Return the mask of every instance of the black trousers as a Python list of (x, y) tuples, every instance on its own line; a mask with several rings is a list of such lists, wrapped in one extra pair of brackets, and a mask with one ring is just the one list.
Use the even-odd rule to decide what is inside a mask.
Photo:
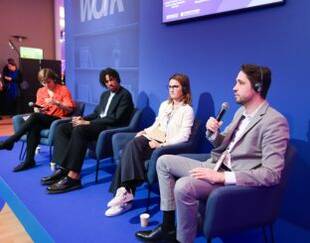
[(56, 163), (62, 167), (79, 173), (81, 170), (89, 143), (97, 139), (101, 131), (107, 129), (108, 127), (101, 125), (82, 125), (74, 127), (73, 128), (72, 123), (65, 123), (58, 126), (55, 132), (54, 140), (54, 144), (53, 157), (52, 161)]
[(145, 169), (144, 162), (150, 158), (154, 149), (150, 148), (149, 144), (149, 140), (143, 136), (139, 136), (130, 141), (125, 147), (122, 155), (120, 163), (118, 165), (111, 184), (109, 191), (115, 193), (118, 188), (122, 186), (129, 186), (135, 192), (135, 186), (139, 184), (145, 180)]
[(41, 130), (46, 129), (48, 129), (53, 121), (59, 119), (58, 117), (48, 115), (40, 113), (32, 113), (28, 119), (23, 123), (18, 131), (7, 139), (8, 142), (13, 143), (17, 141), (25, 134), (27, 134), (27, 142), (26, 155), (25, 162), (30, 162), (34, 161), (35, 151), (35, 150), (38, 145), (40, 141), (40, 134)]

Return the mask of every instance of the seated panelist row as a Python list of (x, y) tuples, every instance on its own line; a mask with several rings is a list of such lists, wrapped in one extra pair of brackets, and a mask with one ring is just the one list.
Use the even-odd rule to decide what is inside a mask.
[(55, 72), (50, 69), (40, 69), (38, 75), (38, 79), (43, 87), (39, 88), (36, 95), (36, 101), (34, 111), (30, 116), (25, 116), (25, 121), (15, 133), (0, 143), (0, 149), (12, 150), (15, 142), (17, 142), (23, 135), (27, 134), (27, 144), (25, 160), (16, 166), (13, 171), (17, 172), (35, 167), (35, 150), (39, 143), (41, 130), (49, 128), (52, 122), (63, 117), (69, 116), (75, 106), (70, 93), (66, 86), (60, 84), (60, 80)]
[[(238, 74), (233, 89), (236, 102), (241, 105), (235, 114), (233, 120), (222, 133), (220, 132), (221, 122), (210, 116), (206, 124), (207, 137), (214, 146), (209, 159), (203, 162), (192, 159), (174, 155), (162, 155), (157, 162), (157, 171), (160, 189), (160, 207), (163, 212), (163, 223), (149, 231), (140, 231), (135, 234), (138, 239), (147, 241), (170, 240), (182, 242), (193, 242), (197, 231), (197, 217), (199, 200), (207, 198), (210, 193), (218, 187), (230, 185), (251, 186), (270, 186), (279, 184), (284, 166), (284, 158), (289, 137), (289, 127), (285, 117), (269, 105), (266, 98), (271, 82), (271, 72), (269, 68), (250, 64), (243, 64)], [(169, 80), (169, 98), (161, 104), (156, 120), (152, 126), (138, 133), (135, 138), (126, 145), (111, 184), (110, 190), (115, 193), (114, 198), (107, 204), (106, 216), (115, 216), (129, 209), (133, 201), (136, 188), (145, 180), (144, 161), (151, 157), (152, 152), (159, 147), (184, 142), (189, 138), (194, 119), (194, 113), (191, 104), (190, 82), (187, 76), (182, 74), (175, 74)], [(53, 161), (59, 164), (60, 168), (51, 176), (42, 178), (42, 184), (50, 185), (47, 189), (49, 193), (58, 193), (70, 191), (81, 187), (80, 173), (88, 143), (96, 139), (102, 130), (128, 125), (133, 109), (133, 105), (130, 93), (120, 85), (120, 79), (117, 71), (109, 68), (102, 71), (100, 75), (100, 82), (109, 90), (102, 94), (99, 104), (91, 115), (84, 117), (73, 117), (72, 123), (64, 124), (58, 127), (55, 135)], [(0, 148), (11, 149), (14, 142), (5, 141), (0, 144)], [(177, 229), (175, 225), (175, 216), (177, 220)]]
[[(56, 129), (54, 141), (53, 162), (56, 162), (60, 167), (53, 175), (42, 178), (42, 184), (50, 186), (47, 189), (49, 193), (61, 193), (71, 191), (81, 187), (80, 174), (88, 143), (96, 140), (100, 132), (104, 130), (128, 125), (133, 109), (133, 105), (130, 93), (120, 86), (120, 79), (118, 73), (112, 69), (107, 69), (102, 71), (100, 78), (101, 82), (106, 85), (108, 91), (104, 92), (101, 98), (100, 104), (96, 107), (94, 113), (83, 118), (79, 117), (73, 118), (72, 123), (62, 124)], [(126, 187), (129, 191), (129, 196), (133, 197), (134, 192), (137, 185), (144, 181), (144, 160), (150, 157), (153, 150), (158, 147), (187, 141), (189, 137), (194, 118), (194, 113), (191, 105), (191, 96), (189, 80), (187, 76), (182, 74), (175, 74), (170, 78), (169, 85), (169, 99), (161, 104), (158, 116), (152, 126), (138, 133), (135, 139), (127, 145), (123, 154), (121, 163), (117, 169), (111, 187), (111, 191), (124, 191)], [(118, 205), (114, 205), (113, 210), (123, 211), (123, 207)]]

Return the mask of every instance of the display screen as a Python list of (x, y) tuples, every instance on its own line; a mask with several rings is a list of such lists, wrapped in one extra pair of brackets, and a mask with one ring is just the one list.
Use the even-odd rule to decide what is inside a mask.
[(236, 10), (243, 9), (265, 5), (269, 4), (278, 3), (283, 3), (285, 0), (163, 0), (163, 21), (164, 23), (203, 16), (221, 13)]
[(20, 57), (22, 58), (39, 59), (43, 59), (43, 50), (39, 48), (24, 47), (20, 47)]

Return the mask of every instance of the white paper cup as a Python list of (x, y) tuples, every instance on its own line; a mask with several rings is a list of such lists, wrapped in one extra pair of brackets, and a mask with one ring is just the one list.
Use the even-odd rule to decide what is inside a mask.
[(51, 171), (55, 171), (56, 169), (56, 163), (52, 162), (51, 161), (50, 166)]
[(141, 227), (146, 227), (148, 225), (150, 216), (148, 213), (144, 213), (140, 215), (140, 221)]

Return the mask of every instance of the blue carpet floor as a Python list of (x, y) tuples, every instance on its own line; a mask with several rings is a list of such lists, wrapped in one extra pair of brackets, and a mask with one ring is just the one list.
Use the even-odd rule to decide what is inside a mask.
[[(40, 185), (40, 178), (51, 173), (48, 165), (49, 161), (48, 149), (44, 147), (41, 148), (41, 153), (36, 156), (37, 166), (30, 170), (18, 173), (14, 173), (10, 170), (18, 163), (18, 155), (21, 144), (17, 143), (12, 151), (0, 151), (0, 197), (8, 203), (35, 242), (127, 242), (137, 242), (134, 236), (134, 232), (141, 229), (139, 222), (139, 214), (145, 210), (147, 192), (144, 186), (140, 187), (137, 191), (134, 207), (128, 212), (120, 216), (109, 218), (104, 215), (107, 202), (111, 199), (111, 195), (108, 191), (108, 187), (111, 180), (111, 174), (114, 169), (114, 165), (108, 160), (101, 162), (100, 180), (98, 184), (94, 184), (95, 176), (95, 161), (90, 159), (86, 159), (83, 170), (83, 189), (64, 194), (54, 195), (50, 195), (46, 193), (46, 188)], [(285, 243), (294, 242), (310, 242), (310, 233), (283, 220), (278, 220), (275, 226), (275, 232), (276, 242), (281, 242)], [(243, 232), (220, 239), (218, 238), (213, 241), (214, 243), (225, 242), (230, 243), (235, 242), (241, 243), (249, 242), (254, 243), (259, 242), (263, 242), (261, 229), (255, 229), (249, 231)], [(159, 200), (158, 195), (153, 194), (152, 199), (150, 227), (145, 229), (152, 228), (161, 221), (161, 215), (158, 204)], [(205, 242), (204, 236), (200, 235), (195, 242)], [(0, 209), (3, 204), (0, 198)]]

